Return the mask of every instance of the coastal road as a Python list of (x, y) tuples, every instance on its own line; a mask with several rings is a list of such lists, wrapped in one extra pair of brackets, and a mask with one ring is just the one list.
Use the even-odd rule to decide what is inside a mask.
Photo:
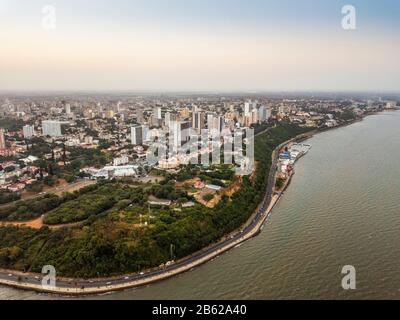
[(65, 295), (84, 295), (97, 294), (126, 289), (146, 285), (166, 279), (189, 270), (217, 257), (223, 253), (250, 239), (259, 233), (270, 212), (278, 200), (280, 195), (274, 195), (273, 190), (275, 183), (275, 175), (279, 152), (284, 146), (298, 138), (297, 137), (282, 144), (276, 148), (272, 155), (272, 161), (267, 183), (267, 189), (264, 197), (262, 201), (255, 212), (244, 226), (237, 232), (223, 238), (221, 241), (167, 266), (163, 268), (158, 268), (137, 274), (104, 279), (83, 280), (59, 278), (54, 288), (41, 286), (43, 274), (22, 273), (13, 271), (0, 270), (0, 284), (11, 286), (19, 288)]

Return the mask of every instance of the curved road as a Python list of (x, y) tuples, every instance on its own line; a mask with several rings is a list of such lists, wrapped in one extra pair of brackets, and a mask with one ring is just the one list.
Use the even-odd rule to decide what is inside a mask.
[(56, 283), (56, 287), (45, 287), (41, 285), (43, 274), (24, 273), (4, 270), (0, 270), (0, 284), (6, 285), (18, 288), (65, 295), (84, 295), (97, 294), (126, 289), (146, 285), (169, 278), (198, 266), (212, 259), (257, 235), (260, 231), (271, 210), (274, 206), (280, 195), (273, 195), (273, 187), (275, 184), (275, 170), (277, 165), (279, 150), (289, 143), (300, 138), (303, 134), (283, 143), (274, 150), (272, 156), (272, 162), (268, 178), (266, 194), (256, 211), (242, 229), (224, 238), (217, 243), (210, 246), (176, 262), (168, 266), (147, 271), (139, 274), (122, 276), (113, 278), (88, 280), (84, 280), (59, 278)]

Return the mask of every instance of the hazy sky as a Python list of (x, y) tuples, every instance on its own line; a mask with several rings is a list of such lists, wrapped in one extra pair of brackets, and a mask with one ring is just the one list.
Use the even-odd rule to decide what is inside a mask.
[[(261, 90), (265, 91), (340, 90), (400, 91), (400, 0), (160, 0), (0, 0), (0, 90), (212, 90)], [(343, 30), (341, 24), (342, 17), (341, 8), (347, 4), (353, 4), (357, 11), (357, 30)], [(53, 5), (56, 10), (55, 30), (43, 28), (44, 5)]]

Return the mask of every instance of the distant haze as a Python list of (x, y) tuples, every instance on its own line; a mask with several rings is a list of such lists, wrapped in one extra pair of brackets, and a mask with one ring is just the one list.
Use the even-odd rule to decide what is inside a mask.
[[(371, 1), (354, 0), (350, 2), (357, 8), (357, 30), (346, 31), (341, 28), (341, 8), (347, 1), (287, 0), (158, 0), (134, 1), (130, 0), (98, 1), (58, 0), (48, 1), (0, 0), (0, 90), (96, 90), (235, 91), (239, 90), (288, 91), (320, 90), (325, 91), (400, 91), (400, 44), (398, 36), (400, 28), (400, 2), (395, 0)], [(50, 3), (56, 8), (56, 28), (48, 31), (42, 27), (42, 7)]]

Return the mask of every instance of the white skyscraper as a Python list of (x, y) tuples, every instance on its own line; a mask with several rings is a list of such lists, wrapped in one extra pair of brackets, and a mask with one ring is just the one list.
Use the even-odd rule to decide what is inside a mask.
[(173, 143), (174, 148), (177, 149), (181, 147), (182, 143), (188, 141), (189, 138), (190, 122), (186, 121), (176, 121), (171, 123), (170, 130), (171, 130), (170, 135), (172, 135)]
[(54, 137), (58, 137), (62, 136), (61, 125), (62, 123), (58, 121), (48, 120), (44, 121), (42, 121), (42, 127), (43, 135), (46, 136)]
[(29, 125), (25, 125), (23, 128), (23, 134), (25, 139), (29, 139), (33, 137), (35, 134), (34, 126)]
[(252, 110), (251, 115), (251, 120), (252, 124), (258, 123), (259, 119), (259, 112), (256, 108)]
[(6, 149), (6, 145), (5, 136), (4, 129), (0, 129), (0, 149)]
[(142, 128), (142, 133), (143, 141), (147, 141), (150, 140), (150, 131), (148, 126), (147, 125), (143, 125)]
[(71, 105), (70, 104), (66, 104), (65, 107), (65, 111), (67, 115), (71, 114)]
[(251, 108), (250, 102), (246, 102), (244, 106), (244, 115), (247, 116), (250, 114), (250, 106)]
[(165, 115), (165, 120), (164, 122), (166, 127), (169, 127), (170, 125), (171, 119), (171, 115), (168, 111)]
[(197, 130), (198, 133), (200, 133), (203, 128), (204, 130), (205, 126), (205, 114), (202, 112), (197, 112), (193, 113), (193, 122), (192, 127)]
[(214, 115), (212, 114), (207, 114), (207, 126), (209, 130), (212, 129), (214, 121)]
[(222, 132), (223, 128), (224, 130), (224, 126), (225, 122), (224, 117), (210, 114), (207, 117), (207, 119), (208, 129), (214, 131)]
[(154, 115), (157, 120), (162, 120), (162, 109), (159, 107), (155, 107), (154, 110)]
[(138, 125), (131, 128), (131, 141), (133, 145), (139, 145), (143, 144), (143, 129), (141, 125)]

